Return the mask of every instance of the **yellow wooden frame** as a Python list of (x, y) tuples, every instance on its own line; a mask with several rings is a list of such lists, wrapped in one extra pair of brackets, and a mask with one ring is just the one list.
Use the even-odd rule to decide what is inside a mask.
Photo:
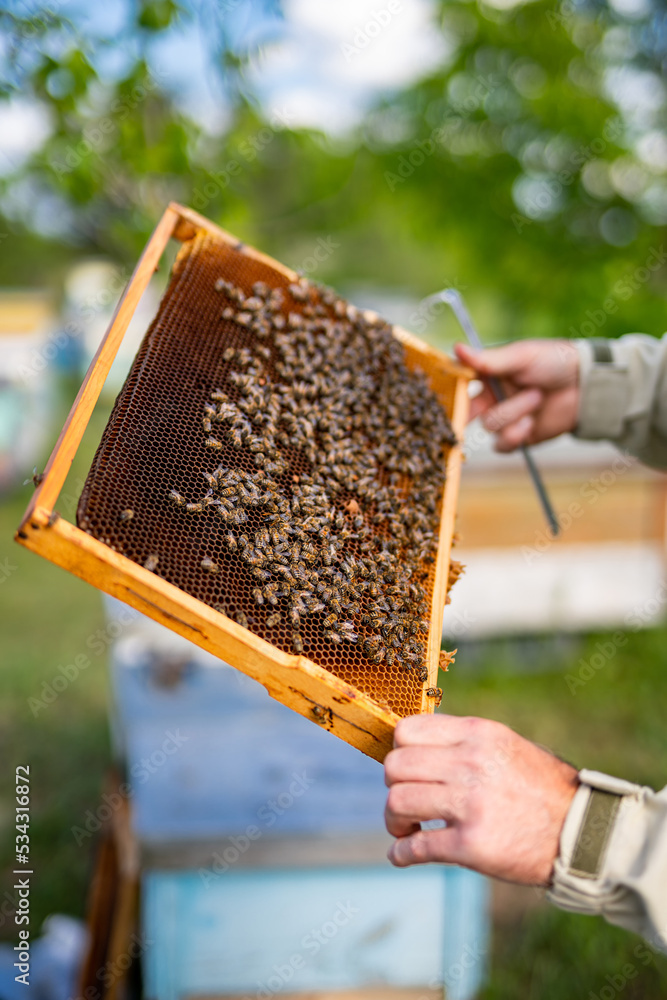
[[(202, 229), (238, 248), (239, 240), (190, 209), (171, 202), (145, 248), (114, 313), (111, 323), (92, 361), (15, 538), (21, 544), (182, 635), (263, 684), (270, 695), (380, 762), (391, 748), (397, 715), (307, 658), (283, 652), (195, 598), (108, 547), (54, 512), (56, 503), (104, 383), (130, 321), (171, 236), (184, 241)], [(462, 456), (460, 446), (454, 445), (447, 454), (447, 476), (443, 499), (428, 648), (429, 677), (425, 683), (421, 712), (433, 711), (434, 699), (426, 696), (426, 690), (437, 684), (438, 662)], [(459, 440), (462, 436), (468, 412), (467, 386), (471, 373), (402, 329), (393, 330), (404, 345), (409, 365), (427, 371), (433, 388), (444, 402)], [(251, 248), (243, 247), (242, 252), (266, 263), (294, 281), (298, 276), (283, 265)]]

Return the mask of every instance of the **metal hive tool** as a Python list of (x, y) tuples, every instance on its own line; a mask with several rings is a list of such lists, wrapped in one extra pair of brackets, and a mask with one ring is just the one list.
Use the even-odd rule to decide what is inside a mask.
[[(227, 526), (211, 506), (190, 515), (167, 499), (173, 490), (194, 506), (205, 490), (203, 477), (220, 465), (254, 476), (258, 469), (249, 450), (235, 448), (223, 434), (213, 454), (202, 431), (202, 411), (214, 388), (229, 385), (230, 349), (256, 348), (257, 337), (249, 327), (221, 315), (225, 300), (215, 282), (223, 278), (250, 295), (256, 281), (284, 291), (285, 313), (302, 313), (304, 304), (293, 300), (288, 289), (298, 276), (276, 262), (248, 248), (195, 213), (172, 204), (146, 248), (91, 369), (17, 536), (18, 540), (203, 646), (263, 683), (270, 694), (379, 760), (387, 753), (397, 717), (434, 710), (442, 616), (450, 570), (449, 560), (460, 460), (458, 444), (449, 444), (443, 457), (447, 474), (435, 526), (439, 540), (436, 558), (424, 570), (429, 629), (420, 663), (408, 670), (386, 662), (372, 663), (364, 648), (363, 606), (348, 614), (358, 642), (330, 642), (321, 624), (328, 608), (301, 617), (298, 656), (294, 651), (294, 626), (288, 622), (286, 598), (260, 607), (252, 596), (258, 583), (236, 549), (226, 547)], [(129, 319), (170, 235), (183, 242), (158, 313), (146, 334), (103, 435), (80, 500), (76, 528), (53, 514), (55, 501), (102, 384)], [(423, 369), (460, 435), (467, 411), (467, 372), (407, 334), (393, 330), (403, 344), (407, 367)], [(302, 448), (285, 446), (289, 468), (275, 477), (284, 491), (313, 472)], [(247, 505), (242, 530), (249, 538), (262, 526), (263, 510)], [(362, 514), (370, 532), (379, 538), (386, 529), (370, 504)], [(265, 349), (268, 378), (276, 378), (276, 356), (270, 336)], [(342, 487), (335, 497), (336, 510), (346, 512), (355, 495)], [(414, 484), (407, 477), (401, 481), (407, 504), (414, 502)], [(338, 556), (355, 551), (354, 535)], [(320, 291), (310, 300), (326, 313)]]

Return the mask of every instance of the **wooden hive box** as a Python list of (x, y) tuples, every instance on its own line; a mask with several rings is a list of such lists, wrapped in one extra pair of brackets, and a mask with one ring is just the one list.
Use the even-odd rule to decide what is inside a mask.
[[(445, 449), (446, 478), (439, 507), (438, 548), (428, 579), (428, 634), (421, 671), (371, 666), (352, 645), (329, 655), (304, 633), (304, 654), (290, 652), (282, 635), (258, 626), (259, 635), (235, 621), (234, 589), (248, 586), (224, 563), (225, 573), (195, 586), (186, 568), (194, 557), (198, 567), (211, 546), (200, 522), (183, 522), (171, 517), (164, 499), (185, 453), (198, 477), (206, 470), (204, 448), (193, 435), (201, 433), (201, 407), (219, 381), (219, 361), (230, 337), (230, 324), (220, 320), (220, 296), (211, 291), (220, 275), (233, 280), (248, 293), (256, 280), (283, 289), (300, 280), (291, 269), (250, 248), (190, 209), (170, 204), (142, 254), (86, 376), (16, 536), (17, 541), (201, 646), (262, 683), (270, 695), (380, 761), (391, 748), (393, 730), (399, 717), (434, 710), (443, 611), (447, 595), (451, 550), (462, 450), (456, 442)], [(182, 244), (157, 316), (145, 336), (106, 429), (80, 501), (76, 526), (57, 514), (55, 505), (97, 400), (131, 318), (171, 236)], [(470, 373), (406, 332), (393, 327), (393, 334), (402, 343), (408, 369), (421, 369), (448, 414), (457, 439), (461, 439), (468, 412), (467, 385)], [(120, 532), (118, 511), (109, 518), (109, 497), (117, 498), (116, 507), (137, 511)], [(248, 343), (239, 327), (234, 344)]]

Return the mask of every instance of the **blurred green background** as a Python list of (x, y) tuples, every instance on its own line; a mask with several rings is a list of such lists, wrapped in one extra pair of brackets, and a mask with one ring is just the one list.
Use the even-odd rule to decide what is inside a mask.
[[(45, 6), (7, 3), (0, 6), (0, 121), (5, 139), (0, 166), (0, 287), (48, 289), (59, 303), (67, 275), (77, 261), (98, 256), (129, 270), (170, 198), (189, 204), (246, 241), (305, 271), (319, 240), (331, 248), (312, 276), (340, 288), (386, 288), (414, 304), (405, 324), (441, 345), (452, 338), (441, 318), (418, 310), (419, 299), (450, 283), (462, 289), (488, 343), (528, 336), (616, 336), (632, 330), (663, 333), (666, 269), (659, 262), (667, 217), (667, 140), (663, 67), (667, 50), (667, 13), (651, 0), (414, 3), (427, 56), (413, 55), (410, 72), (379, 72), (363, 22), (337, 34), (335, 10), (313, 34), (306, 3), (239, 0), (178, 4), (170, 0), (94, 5), (53, 1)], [(33, 776), (33, 851), (40, 864), (33, 896), (35, 924), (52, 911), (82, 914), (93, 845), (76, 846), (70, 827), (97, 801), (109, 751), (105, 658), (101, 654), (57, 702), (34, 716), (28, 703), (104, 622), (98, 593), (11, 543), (31, 488), (8, 490), (0, 505), (2, 652), (2, 825), (8, 837), (13, 813), (7, 783), (17, 763), (30, 763)], [(634, 635), (598, 680), (573, 697), (564, 681), (570, 661), (556, 654), (540, 673), (514, 675), (489, 643), (473, 675), (461, 661), (446, 678), (446, 710), (498, 718), (574, 762), (661, 787), (667, 771), (663, 692), (667, 637), (659, 628)], [(526, 889), (498, 913), (487, 998), (595, 997), (628, 962), (638, 970), (622, 989), (627, 998), (664, 998), (667, 988), (666, 960), (637, 949), (638, 940), (598, 921), (556, 912)], [(50, 448), (77, 387), (63, 376), (47, 436)], [(72, 477), (84, 476), (107, 414), (101, 409)], [(0, 909), (0, 936), (12, 940), (11, 898)], [(583, 637), (577, 655), (589, 656), (600, 636)], [(9, 843), (5, 837), (3, 885), (11, 885)], [(340, 76), (322, 71), (334, 47)], [(398, 58), (419, 34), (405, 32)], [(42, 468), (45, 454), (28, 459)]]

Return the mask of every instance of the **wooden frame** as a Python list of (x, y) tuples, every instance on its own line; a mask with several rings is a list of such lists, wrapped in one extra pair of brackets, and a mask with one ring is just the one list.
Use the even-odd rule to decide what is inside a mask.
[[(391, 747), (397, 715), (381, 707), (369, 697), (303, 656), (287, 654), (104, 544), (56, 514), (56, 503), (108, 373), (135, 310), (171, 237), (182, 241), (192, 238), (198, 230), (205, 230), (239, 249), (238, 240), (190, 209), (170, 203), (141, 256), (90, 366), (16, 536), (16, 541), (180, 634), (262, 683), (270, 695), (381, 762)], [(426, 696), (426, 689), (436, 686), (443, 610), (445, 603), (462, 457), (460, 446), (454, 445), (447, 455), (447, 477), (443, 498), (427, 657), (429, 676), (424, 685), (421, 712), (433, 711), (434, 699)], [(468, 411), (467, 386), (471, 373), (403, 330), (393, 329), (405, 347), (408, 364), (425, 370), (448, 411), (458, 439), (462, 438)], [(294, 281), (298, 275), (282, 265), (247, 246), (241, 251), (268, 264)]]
[(140, 874), (139, 847), (132, 831), (129, 802), (126, 795), (121, 792), (121, 781), (113, 768), (106, 783), (109, 794), (117, 797), (119, 802), (103, 831), (98, 846), (96, 861), (89, 891), (87, 919), (89, 946), (79, 973), (78, 997), (90, 996), (104, 1000), (117, 1000), (125, 995), (124, 985), (131, 955), (131, 934), (137, 928)]

